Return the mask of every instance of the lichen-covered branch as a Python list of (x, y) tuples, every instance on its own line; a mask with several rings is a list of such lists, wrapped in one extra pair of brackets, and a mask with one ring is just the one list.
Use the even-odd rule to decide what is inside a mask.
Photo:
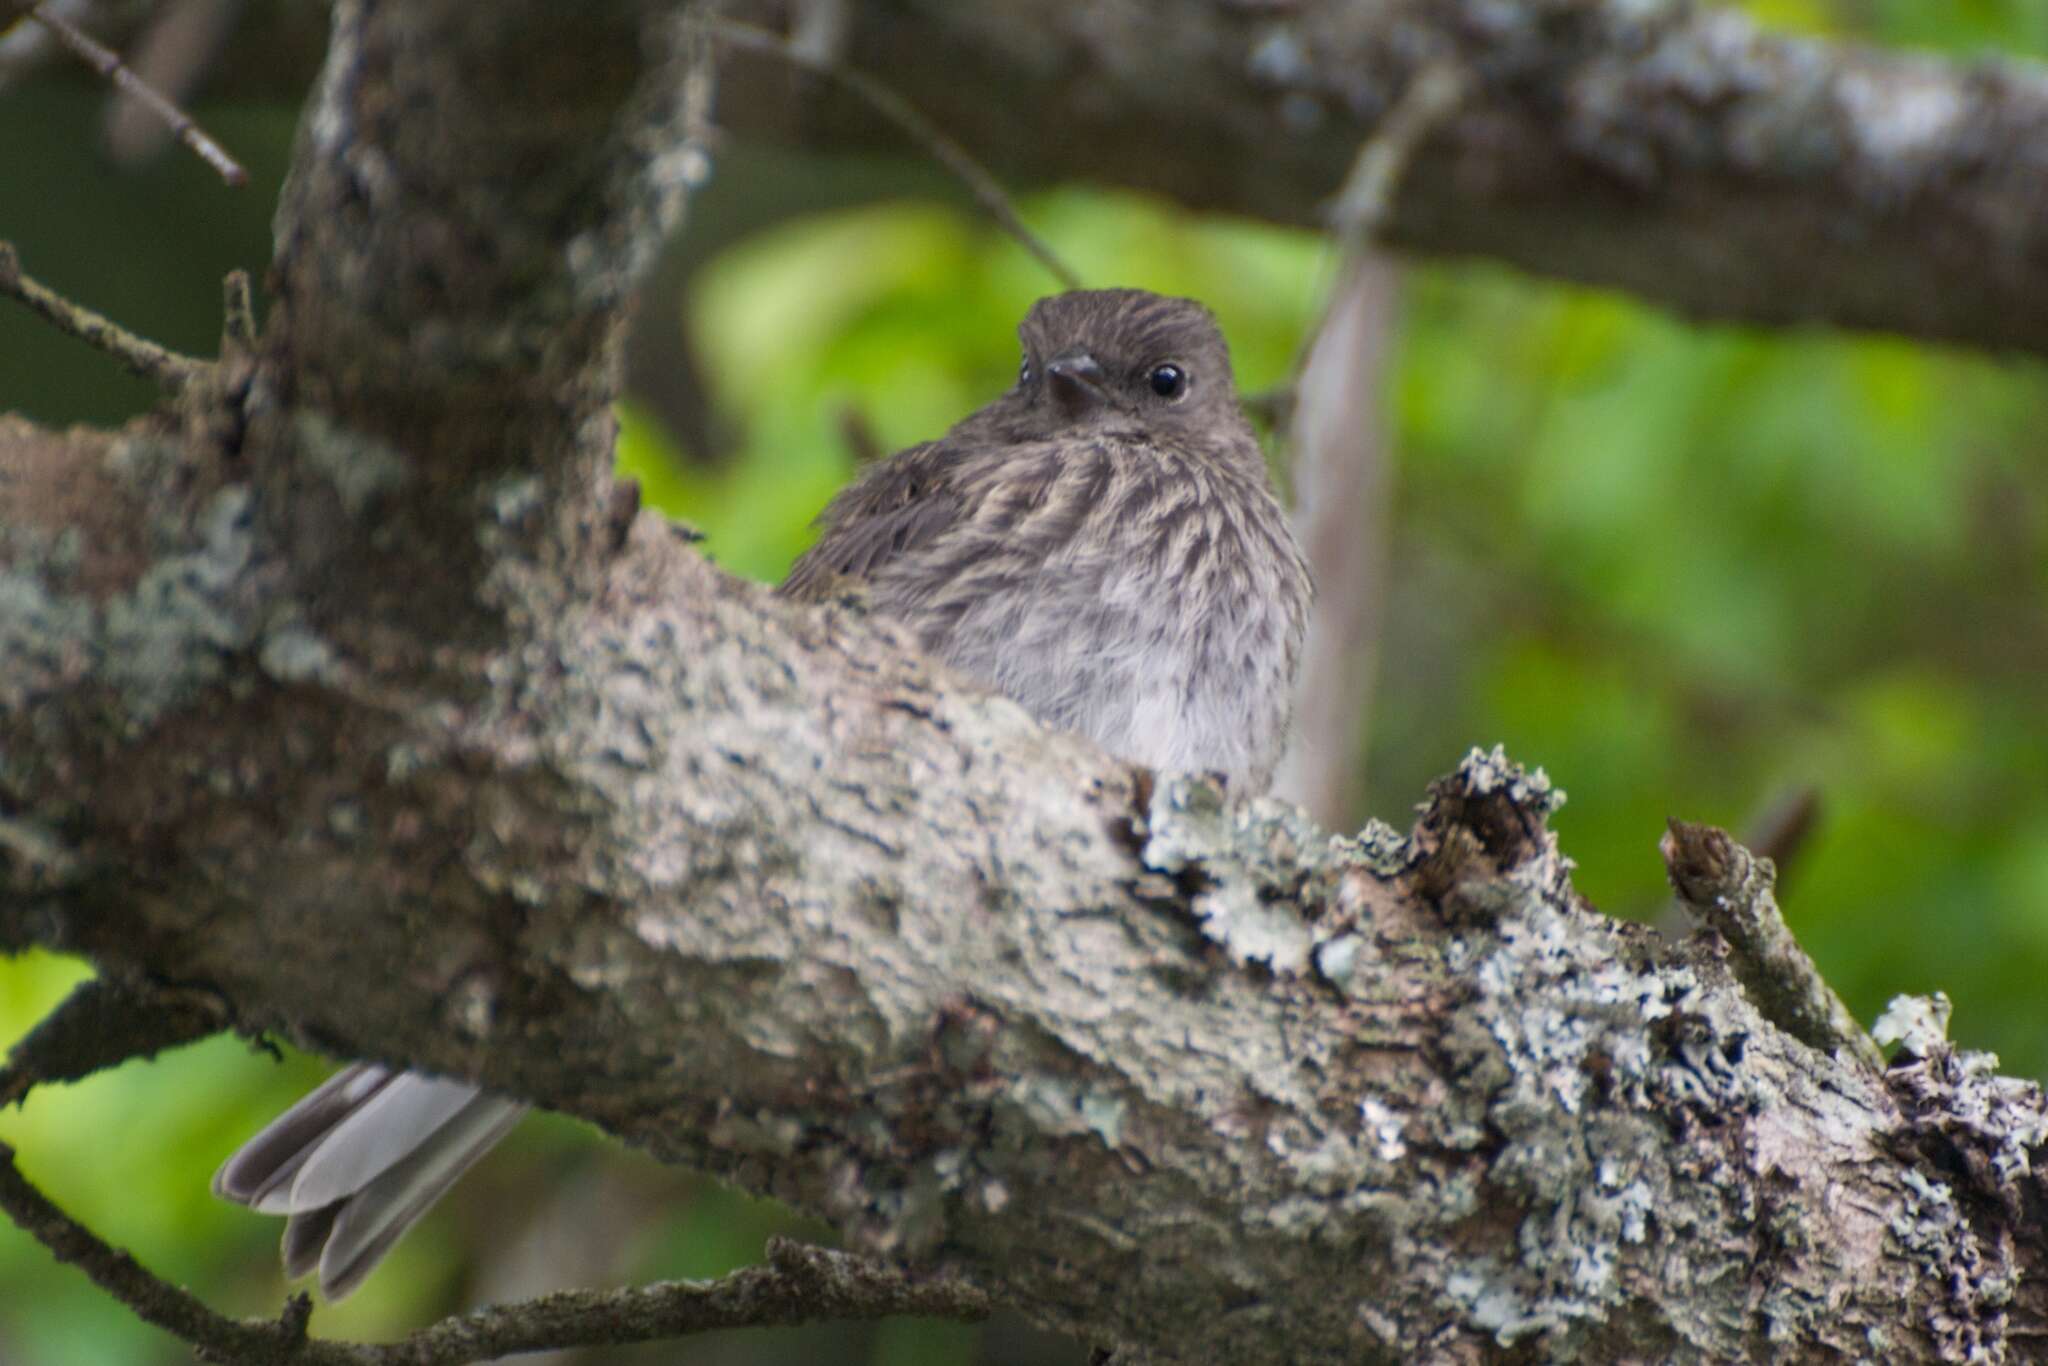
[[(1464, 105), (1418, 148), (1385, 229), (1389, 246), (1440, 256), (1482, 255), (1543, 274), (1623, 289), (1692, 316), (1772, 324), (1824, 323), (2040, 353), (2048, 342), (2048, 69), (2021, 61), (1959, 61), (1770, 33), (1730, 8), (1688, 0), (1396, 0), (1301, 0), (1285, 3), (1022, 0), (995, 6), (915, 1), (848, 5), (847, 60), (891, 79), (906, 97), (983, 159), (1008, 176), (1093, 181), (1161, 192), (1180, 202), (1279, 222), (1323, 226), (1355, 154), (1422, 69), (1450, 63), (1465, 74)], [(828, 102), (799, 135), (827, 145), (896, 146), (900, 138), (850, 107)], [(781, 87), (738, 88), (723, 106), (733, 126), (787, 132)]]
[(308, 1336), (311, 1300), (304, 1294), (291, 1297), (276, 1320), (233, 1320), (216, 1313), (185, 1290), (161, 1280), (64, 1213), (20, 1174), (9, 1146), (0, 1142), (0, 1212), (143, 1319), (193, 1347), (196, 1361), (248, 1366), (461, 1366), (539, 1351), (656, 1341), (734, 1327), (783, 1326), (832, 1318), (871, 1319), (901, 1314), (976, 1320), (989, 1312), (984, 1296), (952, 1282), (915, 1279), (835, 1251), (770, 1238), (765, 1264), (741, 1269), (715, 1281), (673, 1281), (622, 1289), (562, 1292), (520, 1303), (493, 1305), (435, 1323), (394, 1343), (363, 1344), (329, 1341)]
[(1825, 1056), (1778, 1029), (1713, 953), (1610, 922), (1578, 905), (1546, 820), (1559, 795), (1497, 753), (1476, 752), (1436, 789), (1415, 832), (1330, 837), (1292, 807), (1122, 765), (925, 661), (899, 629), (849, 603), (798, 607), (723, 574), (605, 473), (619, 303), (691, 185), (702, 51), (669, 5), (338, 3), (335, 39), (279, 219), (278, 298), (258, 348), (185, 387), (176, 408), (112, 434), (0, 424), (0, 941), (88, 954), (116, 977), (214, 993), (236, 1020), (331, 1051), (479, 1078), (834, 1221), (861, 1250), (950, 1273), (1044, 1322), (1160, 1360), (1953, 1359), (2018, 1352), (2044, 1325), (2040, 1096), (1954, 1054), (1884, 1075)]
[[(1490, 258), (1539, 274), (1620, 289), (1691, 316), (1753, 324), (1861, 327), (1997, 350), (2048, 351), (2048, 71), (2037, 61), (1976, 55), (1952, 58), (1772, 32), (1731, 6), (1698, 0), (1021, 0), (986, 6), (943, 0), (848, 0), (795, 10), (829, 12), (839, 22), (805, 50), (885, 80), (906, 102), (1012, 185), (1083, 180), (1162, 193), (1181, 203), (1281, 223), (1324, 227), (1348, 166), (1420, 69), (1448, 63), (1470, 74), (1470, 105), (1422, 146), (1387, 227), (1390, 245), (1425, 256)], [(742, 138), (926, 158), (902, 130), (824, 80), (793, 84), (778, 57), (741, 65), (719, 104), (718, 124)], [(212, 81), (215, 91), (242, 100), (296, 97), (312, 52), (305, 6), (249, 7)], [(758, 177), (740, 194), (796, 207), (859, 196), (806, 177)], [(792, 8), (775, 0), (734, 0), (722, 13), (757, 25), (786, 25)], [(776, 214), (759, 202), (739, 214), (756, 223)]]
[(1773, 896), (1775, 869), (1768, 860), (1759, 860), (1720, 829), (1673, 820), (1660, 844), (1669, 876), (1684, 908), (1696, 921), (1720, 935), (1729, 947), (1731, 965), (1752, 999), (1772, 1022), (1806, 1043), (1878, 1071), (1884, 1062), (1874, 1043), (1797, 943)]

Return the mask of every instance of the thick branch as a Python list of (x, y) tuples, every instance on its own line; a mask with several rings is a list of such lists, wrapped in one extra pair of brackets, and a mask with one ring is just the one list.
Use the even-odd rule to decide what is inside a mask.
[(178, 412), (108, 437), (0, 426), (0, 944), (67, 947), (128, 976), (216, 988), (238, 1017), (334, 1051), (480, 1078), (834, 1220), (863, 1249), (948, 1269), (1049, 1324), (1166, 1359), (1859, 1356), (1932, 1361), (2041, 1330), (2041, 1098), (1953, 1055), (1916, 1081), (1904, 1121), (1884, 1078), (1824, 1056), (1771, 1025), (1721, 964), (1579, 908), (1544, 820), (1557, 799), (1543, 779), (1479, 752), (1438, 789), (1415, 835), (1329, 839), (1289, 806), (1236, 800), (1193, 778), (1135, 772), (935, 667), (851, 603), (799, 609), (719, 573), (673, 529), (611, 492), (603, 470), (615, 307), (689, 181), (689, 46), (657, 7), (594, 20), (542, 2), (337, 4), (337, 40), (280, 217), (281, 299), (247, 382), (195, 384)]
[[(633, 509), (610, 501), (617, 342), (624, 303), (710, 165), (699, 140), (709, 95), (711, 50), (675, 3), (396, 5), (355, 0), (336, 6), (335, 42), (312, 96), (278, 219), (272, 312), (246, 442), (281, 517), (269, 531), (293, 545), (294, 561), (328, 580), (313, 617), (357, 649), (394, 621), (428, 625), (454, 640), (498, 629), (503, 595), (481, 590), (492, 566), (473, 539), (477, 513), (489, 512), (494, 536), (575, 587)], [(361, 572), (396, 556), (406, 563), (401, 576)], [(338, 494), (345, 515), (325, 516)]]
[[(1624, 289), (1693, 316), (1770, 324), (1831, 323), (1990, 347), (2048, 351), (2048, 72), (2023, 62), (1958, 62), (1765, 33), (1730, 9), (1685, 1), (1574, 0), (1248, 3), (1032, 0), (989, 6), (921, 0), (850, 5), (849, 61), (894, 81), (910, 100), (1002, 173), (1019, 178), (1084, 179), (1163, 192), (1185, 204), (1320, 227), (1357, 149), (1425, 64), (1453, 61), (1470, 77), (1465, 105), (1416, 156), (1386, 229), (1387, 245), (1436, 255), (1483, 255), (1547, 275)], [(786, 129), (781, 84), (736, 76), (721, 108), (739, 128)], [(896, 133), (835, 102), (803, 130), (811, 141), (900, 146)]]
[[(1870, 328), (1988, 348), (2048, 351), (2048, 73), (2026, 60), (1950, 59), (1770, 33), (1729, 7), (1692, 0), (1176, 0), (1011, 0), (1003, 5), (845, 0), (843, 58), (853, 68), (886, 78), (911, 104), (1012, 184), (1087, 179), (1274, 222), (1322, 226), (1354, 153), (1426, 63), (1458, 61), (1476, 78), (1469, 108), (1429, 141), (1388, 225), (1390, 245), (1425, 255), (1487, 257), (1536, 273), (1622, 289), (1692, 316), (1746, 323)], [(789, 73), (763, 58), (728, 81), (718, 119), (742, 135), (922, 156), (898, 130), (849, 97), (792, 111)], [(214, 83), (235, 98), (296, 98), (312, 54), (301, 7), (253, 10)], [(724, 12), (764, 23), (781, 23), (789, 7), (760, 0)], [(619, 92), (616, 83), (584, 97), (599, 102)]]

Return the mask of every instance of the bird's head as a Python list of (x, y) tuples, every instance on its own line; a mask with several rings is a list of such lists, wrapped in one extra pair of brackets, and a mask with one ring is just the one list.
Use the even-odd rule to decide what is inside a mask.
[(1024, 350), (1017, 384), (1001, 405), (1010, 423), (1027, 426), (1048, 437), (1093, 430), (1124, 429), (1168, 437), (1180, 431), (1210, 440), (1251, 436), (1237, 400), (1228, 347), (1211, 313), (1198, 302), (1131, 289), (1068, 292), (1039, 300), (1018, 328)]

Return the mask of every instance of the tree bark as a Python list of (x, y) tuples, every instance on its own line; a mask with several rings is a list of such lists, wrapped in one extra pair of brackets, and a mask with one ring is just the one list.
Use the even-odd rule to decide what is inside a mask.
[[(1044, 1322), (1153, 1360), (2002, 1360), (2030, 1355), (2043, 1335), (2042, 1096), (1920, 1030), (1888, 1074), (1801, 1041), (1762, 1015), (1708, 940), (1678, 947), (1581, 907), (1544, 820), (1561, 795), (1497, 754), (1475, 753), (1439, 787), (1414, 833), (1329, 837), (1291, 807), (1125, 766), (922, 659), (902, 630), (847, 603), (799, 608), (719, 572), (608, 475), (621, 304), (703, 171), (701, 43), (671, 5), (343, 1), (280, 215), (270, 317), (257, 351), (231, 353), (163, 414), (111, 434), (0, 424), (0, 944), (88, 954), (111, 976), (217, 990), (243, 1028), (276, 1029), (322, 1050), (474, 1077), (833, 1220), (860, 1248), (955, 1272)], [(1057, 70), (1085, 12), (1107, 43), (1156, 38), (1130, 79), (1068, 86), (1129, 107), (1136, 153), (1173, 118), (1138, 78), (1177, 69), (1190, 90), (1260, 24), (1323, 22), (1392, 51), (1420, 18), (1359, 4), (1277, 19), (1186, 5), (1157, 33), (1122, 5), (1045, 13), (1033, 48), (1004, 7), (858, 7), (861, 31), (980, 34), (1030, 81)], [(1184, 157), (1188, 181), (1256, 199), (1367, 126), (1353, 114), (1249, 164), (1229, 144)], [(1582, 60), (1599, 24), (1536, 4), (1500, 14)], [(1450, 154), (1400, 221), (1416, 234), (1463, 174)], [(1725, 220), (1770, 222), (1784, 202), (1742, 193)], [(1689, 254), (1685, 230), (1634, 259)]]
[[(1382, 235), (1386, 246), (1433, 255), (1491, 257), (1541, 274), (1622, 289), (1692, 317), (1778, 325), (1824, 323), (2000, 349), (2048, 350), (2048, 74), (2039, 65), (1986, 59), (1966, 63), (1767, 33), (1734, 11), (1689, 0), (1533, 0), (1503, 5), (1477, 0), (1178, 0), (1174, 2), (1023, 0), (994, 6), (906, 0), (849, 6), (848, 62), (878, 73), (999, 171), (1014, 178), (1079, 178), (1155, 191), (1191, 206), (1320, 228), (1360, 146), (1424, 65), (1451, 63), (1471, 88), (1461, 113), (1439, 126), (1410, 165)], [(721, 106), (738, 129), (782, 129), (818, 143), (901, 146), (901, 134), (832, 99), (792, 127), (781, 81), (752, 83)]]

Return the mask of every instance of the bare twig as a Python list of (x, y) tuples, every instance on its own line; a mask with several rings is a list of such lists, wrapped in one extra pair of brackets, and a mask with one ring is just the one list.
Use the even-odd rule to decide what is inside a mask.
[(1376, 236), (1389, 220), (1399, 184), (1416, 152), (1429, 135), (1459, 108), (1471, 87), (1470, 76), (1461, 65), (1447, 60), (1430, 63), (1414, 76), (1400, 97), (1359, 150), (1331, 215), (1345, 245), (1353, 249)]
[(851, 455), (855, 467), (862, 467), (881, 459), (889, 453), (863, 411), (852, 402), (840, 405), (836, 415), (839, 434)]
[(846, 0), (801, 0), (792, 7), (788, 38), (792, 51), (807, 61), (820, 62), (836, 60), (844, 51), (850, 27), (851, 17)]
[(114, 357), (134, 373), (155, 381), (169, 393), (179, 392), (206, 370), (208, 362), (176, 353), (127, 331), (109, 319), (68, 300), (22, 273), (17, 253), (10, 242), (0, 241), (0, 293), (17, 299), (67, 333)]
[[(141, 80), (173, 102), (183, 102), (207, 72), (242, 9), (242, 0), (173, 0), (153, 8), (138, 39), (129, 47), (128, 66)], [(156, 153), (165, 141), (177, 134), (144, 98), (119, 92), (109, 104), (102, 123), (105, 145), (117, 164), (134, 165)]]
[(246, 185), (248, 174), (230, 155), (179, 108), (144, 81), (111, 50), (76, 27), (40, 0), (27, 6), (27, 12), (59, 40), (116, 88), (154, 113), (184, 145), (215, 169), (230, 186)]
[[(1755, 859), (1767, 860), (1774, 871), (1773, 896), (1782, 895), (1798, 866), (1800, 856), (1817, 825), (1820, 813), (1820, 793), (1810, 785), (1793, 787), (1777, 792), (1754, 810), (1742, 827), (1744, 834), (1740, 843)], [(1650, 920), (1662, 933), (1682, 938), (1695, 917), (1681, 896), (1665, 900)]]
[(1766, 1018), (1807, 1044), (1881, 1073), (1884, 1060), (1853, 1014), (1823, 979), (1785, 924), (1773, 895), (1774, 869), (1768, 860), (1758, 859), (1718, 828), (1672, 820), (1660, 844), (1669, 877), (1681, 902), (1698, 922), (1718, 932), (1730, 945), (1732, 967), (1754, 1005)]
[(1025, 224), (996, 178), (956, 141), (947, 135), (894, 90), (874, 77), (836, 61), (812, 43), (801, 47), (767, 29), (714, 15), (703, 20), (707, 29), (720, 41), (743, 50), (770, 55), (827, 78), (862, 100), (911, 138), (965, 185), (982, 208), (1068, 290), (1081, 288), (1081, 278)]
[(247, 1366), (458, 1366), (514, 1354), (582, 1346), (638, 1343), (733, 1327), (784, 1326), (826, 1319), (868, 1319), (904, 1315), (977, 1320), (992, 1307), (984, 1293), (953, 1280), (916, 1280), (902, 1272), (840, 1252), (774, 1238), (768, 1245), (768, 1262), (710, 1282), (665, 1282), (627, 1290), (563, 1292), (446, 1319), (394, 1343), (360, 1344), (307, 1338), (308, 1300), (296, 1295), (278, 1320), (238, 1320), (222, 1316), (182, 1289), (165, 1282), (74, 1220), (26, 1180), (14, 1164), (14, 1149), (0, 1142), (0, 1209), (62, 1261), (71, 1263), (142, 1318), (190, 1344), (201, 1359)]
[(1756, 857), (1769, 859), (1776, 871), (1775, 891), (1782, 894), (1819, 821), (1821, 810), (1820, 790), (1812, 785), (1801, 785), (1777, 793), (1750, 820), (1743, 843)]
[(42, 1243), (58, 1260), (78, 1266), (89, 1278), (144, 1319), (200, 1349), (204, 1357), (255, 1364), (294, 1361), (349, 1363), (350, 1358), (299, 1354), (297, 1348), (305, 1345), (303, 1313), (275, 1323), (236, 1322), (215, 1313), (190, 1294), (155, 1277), (122, 1250), (111, 1247), (67, 1215), (24, 1178), (14, 1164), (14, 1149), (0, 1142), (0, 1206), (18, 1226)]

